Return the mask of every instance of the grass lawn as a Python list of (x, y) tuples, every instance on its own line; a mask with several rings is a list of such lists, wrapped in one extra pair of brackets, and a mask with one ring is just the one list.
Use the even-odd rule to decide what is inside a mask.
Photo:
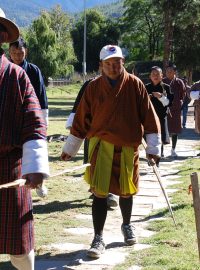
[[(125, 264), (116, 266), (114, 270), (127, 270), (132, 264), (141, 265), (143, 270), (200, 270), (200, 266), (198, 257), (194, 211), (192, 201), (192, 195), (187, 195), (187, 189), (190, 182), (189, 174), (195, 171), (200, 172), (200, 165), (199, 159), (189, 159), (180, 167), (181, 183), (175, 186), (181, 190), (172, 195), (173, 210), (178, 224), (177, 230), (174, 226), (167, 210), (159, 210), (159, 214), (166, 219), (150, 223), (149, 228), (157, 233), (153, 236), (143, 240), (143, 243), (151, 244), (154, 248), (132, 252), (127, 259)], [(77, 171), (70, 175), (62, 175), (45, 181), (48, 188), (48, 196), (44, 199), (40, 199), (36, 194), (34, 190), (32, 192), (34, 205), (36, 240), (36, 255), (40, 258), (47, 257), (55, 255), (59, 257), (65, 256), (65, 254), (58, 254), (58, 251), (51, 250), (47, 246), (53, 243), (59, 243), (70, 242), (71, 235), (63, 231), (63, 228), (74, 227), (87, 227), (92, 228), (92, 222), (89, 220), (79, 220), (74, 217), (79, 214), (87, 214), (91, 213), (91, 200), (89, 199), (88, 186), (82, 179), (82, 175), (83, 171)], [(80, 86), (78, 83), (77, 85), (54, 89), (48, 89), (49, 111), (49, 120), (48, 135), (61, 134), (67, 136), (68, 132), (65, 128), (66, 119), (70, 112)], [(63, 142), (58, 141), (54, 141), (48, 144), (49, 150), (49, 157), (51, 174), (55, 173), (74, 166), (81, 165), (83, 161), (83, 151), (72, 161), (66, 162), (60, 161), (60, 156)], [(14, 269), (8, 261), (8, 256), (0, 255), (0, 270), (9, 270)], [(76, 243), (91, 243), (86, 234), (85, 238), (77, 235)], [(155, 211), (152, 215), (158, 215)]]
[(132, 252), (127, 259), (125, 264), (117, 266), (113, 269), (118, 270), (128, 269), (132, 264), (140, 265), (143, 270), (200, 270), (200, 264), (198, 254), (197, 238), (192, 195), (188, 195), (188, 187), (191, 182), (190, 178), (190, 174), (194, 172), (200, 172), (200, 159), (187, 159), (187, 161), (179, 167), (181, 178), (179, 178), (180, 184), (172, 186), (179, 189), (178, 193), (173, 193), (171, 202), (173, 206), (173, 211), (177, 224), (177, 228), (175, 228), (169, 213), (166, 209), (154, 212), (148, 217), (155, 215), (166, 218), (162, 220), (150, 222), (148, 229), (157, 233), (151, 237), (145, 238), (141, 243), (153, 245), (153, 247), (148, 249)]

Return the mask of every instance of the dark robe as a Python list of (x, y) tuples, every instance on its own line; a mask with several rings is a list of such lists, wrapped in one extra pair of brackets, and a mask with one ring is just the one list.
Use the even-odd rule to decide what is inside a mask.
[[(46, 139), (46, 127), (43, 116), (37, 97), (28, 77), (22, 68), (8, 61), (3, 54), (0, 58), (1, 59), (0, 68), (0, 185), (21, 178), (21, 161), (23, 144), (31, 140)], [(28, 253), (34, 246), (33, 217), (31, 191), (25, 187), (18, 188), (0, 189), (0, 253), (17, 255)]]
[[(162, 143), (164, 144), (168, 144), (169, 142), (168, 128), (167, 115), (168, 109), (172, 104), (173, 99), (173, 95), (171, 92), (169, 85), (166, 84), (162, 82), (156, 85), (155, 85), (152, 83), (146, 84), (145, 86), (149, 95), (150, 95), (151, 101), (158, 116), (160, 121), (161, 127), (161, 133)], [(168, 98), (169, 102), (170, 103), (166, 106), (163, 105), (161, 101), (159, 101), (159, 99), (153, 96), (152, 97), (152, 92), (158, 92), (162, 94)]]
[(170, 108), (170, 112), (168, 115), (168, 123), (169, 133), (174, 134), (176, 134), (181, 133), (182, 129), (181, 118), (181, 110), (184, 98), (186, 94), (186, 89), (183, 81), (180, 79), (176, 77), (171, 81), (167, 78), (165, 78), (164, 77), (163, 82), (170, 85), (171, 91), (174, 95), (172, 105)]

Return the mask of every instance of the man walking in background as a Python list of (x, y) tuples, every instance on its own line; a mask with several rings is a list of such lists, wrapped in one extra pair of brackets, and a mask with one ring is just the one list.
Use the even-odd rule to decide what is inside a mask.
[(199, 134), (200, 134), (200, 81), (195, 82), (193, 85), (192, 84), (190, 95), (191, 97), (194, 101), (194, 109), (195, 125), (195, 132)]
[(185, 75), (183, 78), (184, 79), (182, 79), (185, 85), (186, 90), (186, 94), (184, 100), (183, 99), (182, 112), (182, 127), (185, 128), (186, 128), (187, 117), (188, 111), (188, 106), (191, 101), (190, 93), (191, 89), (192, 88), (188, 85), (188, 81)]
[[(162, 82), (163, 75), (162, 70), (161, 68), (157, 66), (153, 66), (151, 69), (150, 76), (151, 83), (149, 83), (145, 85), (150, 98), (156, 112), (159, 118), (161, 126), (161, 137), (162, 141), (161, 152), (161, 157), (165, 156), (164, 155), (164, 145), (169, 144), (170, 142), (169, 134), (168, 129), (167, 115), (168, 109), (171, 106), (173, 98), (173, 94), (171, 93), (169, 85), (166, 84)], [(159, 165), (158, 163), (157, 166)]]
[(175, 151), (177, 143), (178, 138), (178, 134), (181, 133), (182, 129), (181, 116), (181, 110), (184, 98), (186, 93), (186, 89), (184, 84), (182, 80), (178, 78), (177, 79), (176, 73), (177, 69), (175, 65), (172, 65), (167, 67), (166, 72), (166, 76), (163, 80), (163, 82), (170, 85), (171, 91), (172, 92), (174, 96), (173, 100), (172, 105), (170, 108), (170, 112), (168, 115), (168, 123), (169, 133), (171, 134), (172, 138), (172, 144), (171, 155), (172, 157), (176, 157), (177, 155), (176, 151)]

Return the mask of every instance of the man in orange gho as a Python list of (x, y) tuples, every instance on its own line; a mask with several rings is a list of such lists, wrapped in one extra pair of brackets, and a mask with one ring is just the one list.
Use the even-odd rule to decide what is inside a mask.
[(159, 120), (154, 110), (144, 85), (136, 76), (127, 72), (124, 67), (124, 58), (121, 48), (115, 45), (105, 45), (100, 52), (100, 63), (102, 71), (102, 75), (90, 82), (85, 91), (76, 112), (70, 133), (63, 148), (61, 156), (61, 160), (69, 160), (76, 155), (85, 137), (89, 139), (89, 161), (92, 165), (86, 169), (85, 180), (89, 184), (94, 196), (92, 206), (92, 214), (94, 230), (94, 238), (90, 248), (87, 253), (88, 257), (99, 258), (105, 250), (105, 244), (103, 240), (103, 231), (107, 213), (107, 203), (106, 199), (109, 193), (112, 193), (119, 196), (119, 204), (121, 211), (123, 222), (122, 220), (121, 230), (124, 238), (124, 242), (128, 245), (134, 245), (137, 241), (135, 229), (131, 222), (131, 218), (133, 199), (133, 195), (137, 193), (138, 189), (139, 175), (139, 153), (138, 148), (145, 132), (147, 143), (147, 157), (156, 161), (160, 156), (161, 137)]

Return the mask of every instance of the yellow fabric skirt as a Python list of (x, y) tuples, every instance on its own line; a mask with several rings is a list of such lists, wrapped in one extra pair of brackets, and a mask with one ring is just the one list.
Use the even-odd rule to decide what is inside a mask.
[[(91, 173), (91, 167), (87, 167), (84, 178), (86, 181), (97, 194), (104, 196), (108, 195), (109, 191), (110, 181), (111, 176), (113, 159), (114, 149), (114, 145), (108, 142), (101, 140), (96, 137), (90, 138), (89, 144), (88, 157), (90, 162), (92, 158), (94, 151), (99, 143), (99, 147), (94, 171), (95, 172)], [(119, 179), (120, 189), (122, 194), (134, 194), (138, 191), (132, 180), (133, 178), (133, 173), (134, 167), (133, 163), (134, 153), (134, 149), (130, 147), (122, 147), (120, 162), (120, 174)]]

